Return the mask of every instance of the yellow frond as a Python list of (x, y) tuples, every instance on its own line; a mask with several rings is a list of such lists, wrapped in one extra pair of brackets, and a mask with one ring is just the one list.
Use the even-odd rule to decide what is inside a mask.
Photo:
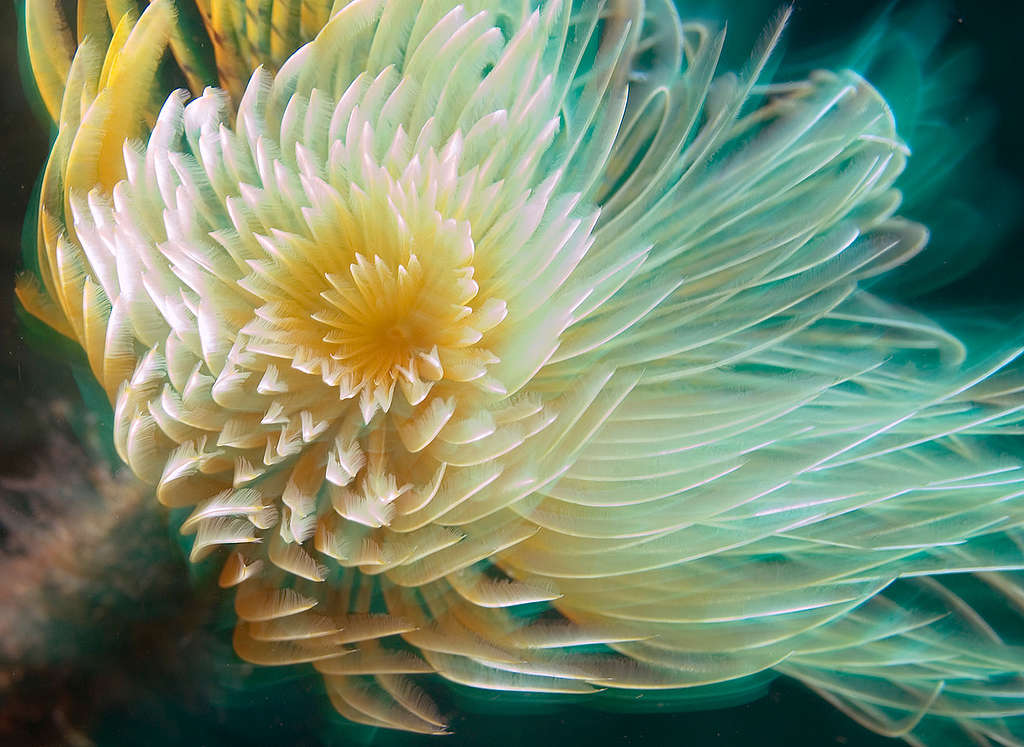
[(58, 0), (34, 0), (25, 4), (25, 19), (27, 47), (34, 77), (41, 96), (52, 119), (57, 122), (69, 69), (76, 45), (67, 21), (62, 14)]

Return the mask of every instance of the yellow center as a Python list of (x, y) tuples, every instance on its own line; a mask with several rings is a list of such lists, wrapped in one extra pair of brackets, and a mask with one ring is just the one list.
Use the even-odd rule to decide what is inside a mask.
[(378, 194), (358, 196), (356, 210), (335, 203), (333, 212), (313, 215), (309, 236), (274, 230), (259, 239), (269, 259), (250, 263), (254, 271), (239, 284), (262, 300), (252, 320), (242, 328), (248, 350), (290, 363), (290, 368), (320, 377), (328, 386), (337, 387), (341, 399), (359, 396), (387, 411), (397, 383), (409, 404), (418, 406), (435, 383), (443, 379), (465, 382), (483, 378), (486, 368), (497, 360), (482, 342), (485, 334), (505, 317), (505, 302), (484, 297), (474, 277), (474, 247), (469, 223), (444, 217), (433, 207), (418, 203), (396, 208), (395, 199), (383, 186)]

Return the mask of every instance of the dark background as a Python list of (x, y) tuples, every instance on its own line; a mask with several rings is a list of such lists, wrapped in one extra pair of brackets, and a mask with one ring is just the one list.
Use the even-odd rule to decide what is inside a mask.
[[(20, 673), (15, 685), (0, 689), (0, 742), (16, 745), (71, 744), (127, 745), (332, 744), (417, 744), (429, 739), (353, 728), (332, 718), (317, 675), (252, 675), (230, 657), (229, 613), (208, 597), (208, 581), (191, 576), (177, 557), (161, 556), (171, 575), (157, 598), (143, 594), (141, 622), (125, 621), (105, 610), (79, 624), (95, 635), (75, 656)], [(690, 745), (724, 747), (752, 745), (841, 745), (860, 747), (902, 744), (865, 731), (797, 684), (777, 680), (767, 696), (748, 705), (693, 713), (610, 713), (575, 705), (539, 703), (510, 712), (487, 696), (458, 705), (465, 714), (454, 721), (455, 737), (431, 738), (437, 744), (529, 744)], [(21, 233), (28, 202), (46, 155), (50, 133), (31, 113), (18, 76), (17, 23), (12, 2), (0, 4), (0, 62), (6, 73), (0, 79), (0, 180), (4, 191), (0, 206), (0, 477), (24, 475), (44, 449), (49, 421), (39, 413), (40, 403), (58, 394), (81, 408), (77, 387), (59, 353), (25, 340), (24, 327), (14, 310), (13, 280), (21, 265)], [(995, 108), (996, 116), (987, 154), (1012, 181), (1024, 177), (1019, 56), (1024, 8), (1020, 2), (953, 2), (940, 6), (950, 21), (949, 45), (974, 44), (982, 62), (975, 92)], [(976, 271), (925, 299), (925, 303), (998, 306), (1020, 313), (1024, 237), (1010, 210), (992, 219), (1006, 223), (997, 247)], [(807, 0), (798, 4), (786, 39), (789, 49), (799, 49), (827, 39), (846, 38), (883, 5), (849, 1)], [(771, 5), (757, 0), (733, 0), (736, 18), (767, 19)], [(216, 698), (221, 682), (244, 683), (243, 691)], [(14, 529), (8, 521), (0, 523), (0, 548)], [(80, 632), (72, 623), (61, 635), (75, 637)], [(735, 37), (749, 32), (736, 23)]]

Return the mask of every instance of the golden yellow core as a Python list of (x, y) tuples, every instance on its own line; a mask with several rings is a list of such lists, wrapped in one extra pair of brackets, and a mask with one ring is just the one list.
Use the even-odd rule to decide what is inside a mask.
[(331, 356), (364, 385), (388, 385), (400, 377), (436, 380), (442, 375), (438, 365), (425, 360), (438, 357), (435, 349), (461, 347), (479, 341), (481, 334), (461, 323), (474, 311), (469, 305), (476, 293), (472, 267), (454, 268), (430, 278), (416, 254), (395, 267), (377, 255), (371, 260), (358, 253), (348, 273), (327, 275), (331, 288), (319, 294), (328, 306), (312, 317), (330, 329), (321, 337)]
[(242, 286), (263, 300), (255, 309), (256, 319), (243, 327), (248, 349), (289, 362), (293, 369), (320, 376), (329, 386), (337, 386), (343, 399), (360, 394), (387, 409), (397, 383), (412, 406), (422, 401), (434, 383), (444, 379), (467, 382), (481, 377), (496, 359), (481, 342), (486, 332), (499, 323), (506, 313), (504, 301), (484, 297), (474, 277), (475, 249), (468, 221), (444, 217), (436, 207), (405, 196), (388, 174), (378, 172), (380, 191), (350, 195), (355, 209), (336, 199), (327, 211), (309, 213), (312, 236), (276, 231), (258, 239), (271, 260), (252, 264), (254, 272), (242, 281)]

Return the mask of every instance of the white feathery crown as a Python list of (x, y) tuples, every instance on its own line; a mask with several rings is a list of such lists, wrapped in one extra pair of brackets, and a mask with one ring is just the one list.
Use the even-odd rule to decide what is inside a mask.
[[(114, 406), (116, 450), (167, 506), (193, 508), (180, 530), (194, 536), (192, 560), (220, 553), (223, 587), (237, 587), (235, 648), (245, 660), (270, 665), (313, 662), (340, 714), (363, 723), (435, 734), (447, 724), (412, 676), (431, 672), (458, 683), (498, 690), (583, 693), (602, 688), (681, 688), (724, 682), (771, 668), (800, 679), (873, 729), (947, 745), (952, 734), (1020, 745), (994, 683), (1013, 680), (1013, 698), (1024, 698), (1024, 660), (931, 576), (936, 573), (979, 572), (1013, 599), (1021, 598), (1022, 458), (988, 447), (988, 435), (1020, 433), (1019, 348), (977, 353), (935, 323), (869, 293), (863, 281), (906, 261), (926, 244), (924, 227), (894, 216), (902, 199), (894, 184), (909, 156), (885, 100), (855, 72), (816, 72), (797, 82), (770, 84), (761, 78), (787, 17), (776, 19), (741, 74), (716, 73), (724, 35), (709, 24), (681, 21), (670, 2), (359, 1), (312, 4), (275, 0), (269, 20), (197, 4), (213, 42), (220, 87), (196, 86), (200, 67), (167, 0), (155, 0), (141, 16), (111, 17), (105, 37), (85, 36), (65, 62), (33, 41), (60, 25), (44, 12), (27, 19), (37, 81), (60, 128), (44, 181), (40, 213), (40, 280), (19, 285), (25, 307), (81, 344)], [(169, 47), (193, 92), (161, 90), (156, 61)]]

